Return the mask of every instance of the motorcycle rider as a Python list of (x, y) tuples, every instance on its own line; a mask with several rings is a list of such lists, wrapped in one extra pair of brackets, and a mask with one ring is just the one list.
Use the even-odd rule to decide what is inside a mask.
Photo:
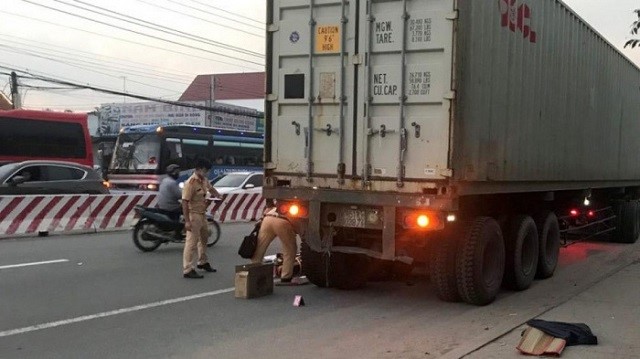
[(159, 187), (158, 202), (157, 207), (170, 217), (173, 221), (178, 222), (182, 213), (182, 206), (180, 202), (182, 197), (182, 193), (177, 180), (180, 175), (180, 166), (176, 164), (170, 164), (166, 169), (167, 177), (163, 179)]

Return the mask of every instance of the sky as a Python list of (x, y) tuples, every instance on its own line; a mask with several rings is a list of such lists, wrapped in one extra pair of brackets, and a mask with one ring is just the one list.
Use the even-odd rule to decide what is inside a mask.
[[(266, 0), (1, 0), (3, 5), (0, 11), (0, 90), (9, 94), (8, 68), (21, 70), (29, 73), (112, 90), (176, 101), (197, 74), (264, 71), (264, 24)], [(639, 0), (563, 0), (577, 13), (636, 63), (640, 66), (640, 50), (623, 49), (624, 42), (629, 38), (630, 25), (635, 19), (634, 9), (640, 8)], [(103, 103), (118, 102), (135, 102), (139, 100), (85, 90), (72, 90), (64, 86), (33, 80), (21, 80), (24, 108), (89, 111)]]

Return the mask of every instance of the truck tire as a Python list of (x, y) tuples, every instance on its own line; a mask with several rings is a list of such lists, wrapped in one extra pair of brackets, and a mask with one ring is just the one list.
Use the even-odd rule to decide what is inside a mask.
[(640, 211), (638, 207), (638, 202), (634, 200), (630, 201), (619, 201), (617, 207), (617, 220), (616, 224), (617, 228), (616, 234), (613, 238), (614, 242), (625, 243), (635, 243), (640, 233), (640, 222), (638, 218)]
[(537, 266), (536, 278), (545, 279), (553, 276), (555, 270), (558, 262), (560, 246), (560, 231), (558, 219), (555, 213), (549, 211), (541, 213), (536, 216), (535, 223), (538, 230), (539, 247), (538, 268)]
[(499, 292), (504, 273), (505, 259), (505, 249), (501, 229), (497, 222), (492, 217), (477, 217), (465, 226), (464, 233), (459, 244), (458, 255), (456, 261), (456, 274), (458, 291), (462, 300), (470, 304), (479, 305), (486, 305), (493, 301)]
[(458, 285), (456, 275), (456, 257), (458, 249), (456, 244), (457, 238), (454, 236), (446, 238), (440, 238), (434, 243), (431, 261), (429, 271), (432, 284), (439, 299), (448, 302), (457, 302), (461, 300), (458, 290)]
[(328, 254), (314, 251), (309, 247), (307, 243), (303, 241), (301, 245), (302, 274), (304, 274), (310, 282), (319, 287), (329, 287)]
[(361, 288), (366, 284), (369, 275), (370, 261), (366, 255), (358, 254), (350, 254), (338, 252), (333, 252), (330, 254), (329, 267), (329, 282), (330, 286), (340, 289), (349, 290)]
[(523, 290), (529, 288), (535, 277), (537, 271), (539, 254), (539, 248), (538, 231), (534, 221), (530, 216), (522, 215), (518, 215), (511, 218), (505, 238), (506, 258), (504, 281), (504, 287), (515, 290)]

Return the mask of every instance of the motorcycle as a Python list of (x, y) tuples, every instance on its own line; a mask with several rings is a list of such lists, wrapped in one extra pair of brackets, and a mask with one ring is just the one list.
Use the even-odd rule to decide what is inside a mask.
[[(176, 243), (184, 243), (186, 238), (184, 228), (184, 220), (175, 221), (162, 211), (156, 208), (146, 207), (138, 205), (134, 209), (138, 215), (139, 219), (134, 226), (133, 235), (133, 241), (136, 247), (144, 252), (151, 252), (158, 248), (161, 244)], [(211, 247), (219, 241), (220, 237), (220, 226), (211, 215), (207, 214), (207, 220), (209, 227), (209, 237), (207, 241), (207, 247)]]

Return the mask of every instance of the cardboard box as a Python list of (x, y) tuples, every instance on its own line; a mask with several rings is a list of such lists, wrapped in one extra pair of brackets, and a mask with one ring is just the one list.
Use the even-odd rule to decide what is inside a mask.
[(269, 263), (263, 264), (257, 263), (255, 264), (240, 265), (236, 266), (235, 283), (235, 297), (249, 299), (268, 295), (273, 293), (273, 264)]

